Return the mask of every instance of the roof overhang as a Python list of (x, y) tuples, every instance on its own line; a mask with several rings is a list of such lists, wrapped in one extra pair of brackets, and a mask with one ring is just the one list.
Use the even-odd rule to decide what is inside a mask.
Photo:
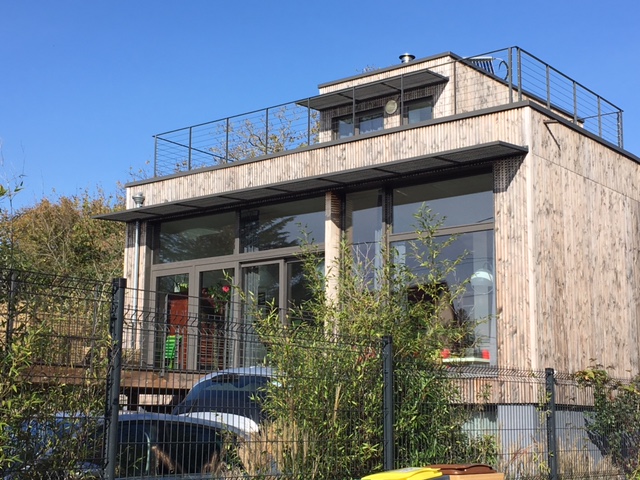
[(414, 72), (408, 73), (390, 78), (321, 95), (297, 102), (301, 106), (308, 107), (317, 110), (325, 110), (336, 107), (375, 98), (395, 95), (410, 89), (428, 86), (447, 82), (448, 78), (437, 73), (427, 70), (422, 70)]
[(527, 147), (497, 141), (480, 145), (442, 152), (436, 154), (400, 160), (368, 167), (349, 170), (265, 186), (191, 198), (174, 202), (169, 202), (97, 216), (94, 218), (123, 222), (157, 220), (168, 217), (193, 214), (205, 209), (235, 207), (245, 203), (316, 191), (319, 192), (345, 188), (354, 185), (372, 182), (384, 182), (412, 175), (428, 173), (434, 170), (461, 167), (473, 164), (491, 163), (501, 159), (525, 155), (528, 151)]

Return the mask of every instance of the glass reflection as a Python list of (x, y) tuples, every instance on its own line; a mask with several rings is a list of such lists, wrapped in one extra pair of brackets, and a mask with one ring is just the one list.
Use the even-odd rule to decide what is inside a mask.
[(416, 224), (415, 215), (425, 203), (431, 210), (444, 219), (443, 227), (474, 224), (492, 221), (494, 216), (493, 197), (493, 178), (492, 173), (478, 176), (468, 177), (394, 189), (393, 196), (393, 233), (414, 232)]
[(315, 243), (324, 243), (324, 197), (316, 197), (316, 198), (243, 210), (240, 214), (240, 234), (241, 252), (246, 253), (288, 247), (299, 246), (306, 235)]
[(236, 217), (234, 212), (162, 222), (159, 227), (158, 246), (155, 250), (156, 254), (155, 263), (166, 263), (232, 254), (234, 250)]
[[(454, 261), (459, 258), (463, 259), (454, 272), (441, 280), (443, 286), (451, 286), (466, 285), (463, 294), (453, 300), (450, 313), (453, 321), (460, 322), (470, 321), (475, 323), (473, 339), (465, 345), (461, 345), (466, 351), (455, 352), (463, 356), (486, 360), (492, 365), (496, 363), (495, 289), (494, 266), (494, 230), (488, 230), (459, 235), (452, 244), (443, 249), (439, 262), (443, 260)], [(395, 256), (395, 262), (407, 265), (414, 273), (422, 278), (426, 278), (429, 272), (419, 261), (420, 256), (427, 254), (426, 249), (419, 244), (407, 241), (393, 242), (391, 246)], [(443, 236), (440, 241), (446, 241)]]

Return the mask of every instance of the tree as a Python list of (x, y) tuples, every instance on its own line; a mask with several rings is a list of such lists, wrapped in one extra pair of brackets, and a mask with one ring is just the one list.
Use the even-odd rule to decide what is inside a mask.
[(24, 208), (14, 212), (9, 209), (0, 209), (0, 263), (9, 267), (79, 277), (107, 279), (122, 275), (125, 231), (123, 224), (93, 219), (94, 216), (111, 212), (122, 207), (122, 198), (106, 196), (101, 190), (94, 195), (86, 190), (80, 194), (68, 197), (62, 196), (56, 202), (45, 198), (33, 207)]
[[(282, 473), (302, 478), (359, 478), (382, 467), (382, 381), (381, 348), (383, 337), (392, 335), (394, 348), (396, 437), (396, 467), (452, 462), (495, 462), (496, 444), (493, 438), (471, 438), (461, 428), (468, 416), (457, 400), (457, 392), (439, 357), (443, 348), (455, 344), (467, 346), (474, 324), (458, 321), (453, 302), (465, 291), (467, 281), (453, 286), (446, 281), (463, 259), (448, 260), (441, 254), (456, 238), (438, 239), (435, 235), (443, 222), (425, 209), (416, 217), (418, 238), (411, 253), (420, 267), (417, 272), (406, 267), (407, 263), (388, 261), (380, 268), (354, 262), (350, 246), (344, 243), (341, 263), (332, 267), (337, 283), (337, 298), (333, 302), (326, 294), (328, 279), (321, 272), (321, 257), (310, 246), (303, 256), (307, 278), (311, 286), (312, 298), (290, 313), (287, 321), (282, 322), (279, 313), (270, 308), (256, 313), (258, 334), (268, 350), (268, 363), (279, 371), (278, 384), (270, 387), (264, 407), (274, 421), (270, 428), (284, 446), (271, 453)], [(375, 281), (361, 272), (374, 269)], [(397, 252), (384, 252), (389, 261), (397, 257)]]
[(210, 147), (209, 151), (219, 164), (229, 163), (293, 149), (317, 143), (319, 128), (318, 113), (293, 104), (289, 104), (264, 111), (264, 116), (250, 116), (246, 118), (234, 119), (233, 123), (226, 123), (217, 125), (216, 138), (224, 138), (223, 146)]

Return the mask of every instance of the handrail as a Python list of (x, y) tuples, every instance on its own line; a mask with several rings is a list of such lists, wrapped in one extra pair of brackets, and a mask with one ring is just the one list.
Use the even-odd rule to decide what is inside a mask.
[[(335, 100), (339, 92), (315, 96), (168, 131), (154, 135), (154, 176), (161, 176), (295, 149), (332, 140), (331, 127), (322, 116), (323, 111), (340, 108), (343, 114), (355, 116), (357, 108), (368, 108), (372, 99), (366, 89), (398, 77), (390, 77), (383, 80), (350, 87), (351, 95), (342, 107)], [(520, 47), (511, 47), (463, 58), (452, 56), (451, 62), (443, 64), (435, 62), (426, 71), (439, 75), (450, 66), (452, 73), (453, 94), (438, 99), (439, 112), (447, 112), (442, 117), (481, 108), (464, 97), (473, 97), (476, 84), (470, 83), (460, 86), (458, 63), (469, 66), (503, 84), (508, 95), (503, 99), (491, 99), (494, 105), (503, 105), (526, 99), (540, 104), (608, 141), (622, 147), (622, 110), (596, 93)], [(417, 72), (401, 74), (399, 84), (400, 112), (404, 111), (405, 95), (410, 89), (405, 86), (404, 77)], [(481, 95), (486, 82), (479, 79), (477, 85), (477, 95)], [(483, 69), (482, 64), (491, 60), (497, 62)], [(361, 100), (356, 99), (358, 92), (366, 93)], [(483, 62), (472, 63), (473, 58), (482, 58)], [(496, 72), (500, 67), (505, 74)], [(334, 100), (326, 101), (332, 94)], [(387, 98), (394, 96), (390, 92)]]

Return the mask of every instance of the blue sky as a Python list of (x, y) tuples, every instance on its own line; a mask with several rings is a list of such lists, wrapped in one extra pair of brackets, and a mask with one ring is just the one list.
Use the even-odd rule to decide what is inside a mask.
[(447, 51), (467, 56), (516, 45), (532, 53), (624, 110), (625, 149), (640, 156), (640, 38), (637, 21), (640, 17), (640, 4), (637, 0), (611, 1), (454, 1), (408, 0), (395, 2), (372, 0), (366, 2), (326, 0), (247, 1), (77, 0), (0, 0), (0, 138), (3, 159), (0, 168), (0, 185), (22, 174), (25, 188), (15, 199), (14, 207), (30, 206), (40, 200), (100, 188), (110, 193), (153, 159), (153, 134), (316, 95), (317, 84), (357, 74), (367, 66), (384, 67), (397, 64), (400, 53), (410, 52), (419, 58)]

